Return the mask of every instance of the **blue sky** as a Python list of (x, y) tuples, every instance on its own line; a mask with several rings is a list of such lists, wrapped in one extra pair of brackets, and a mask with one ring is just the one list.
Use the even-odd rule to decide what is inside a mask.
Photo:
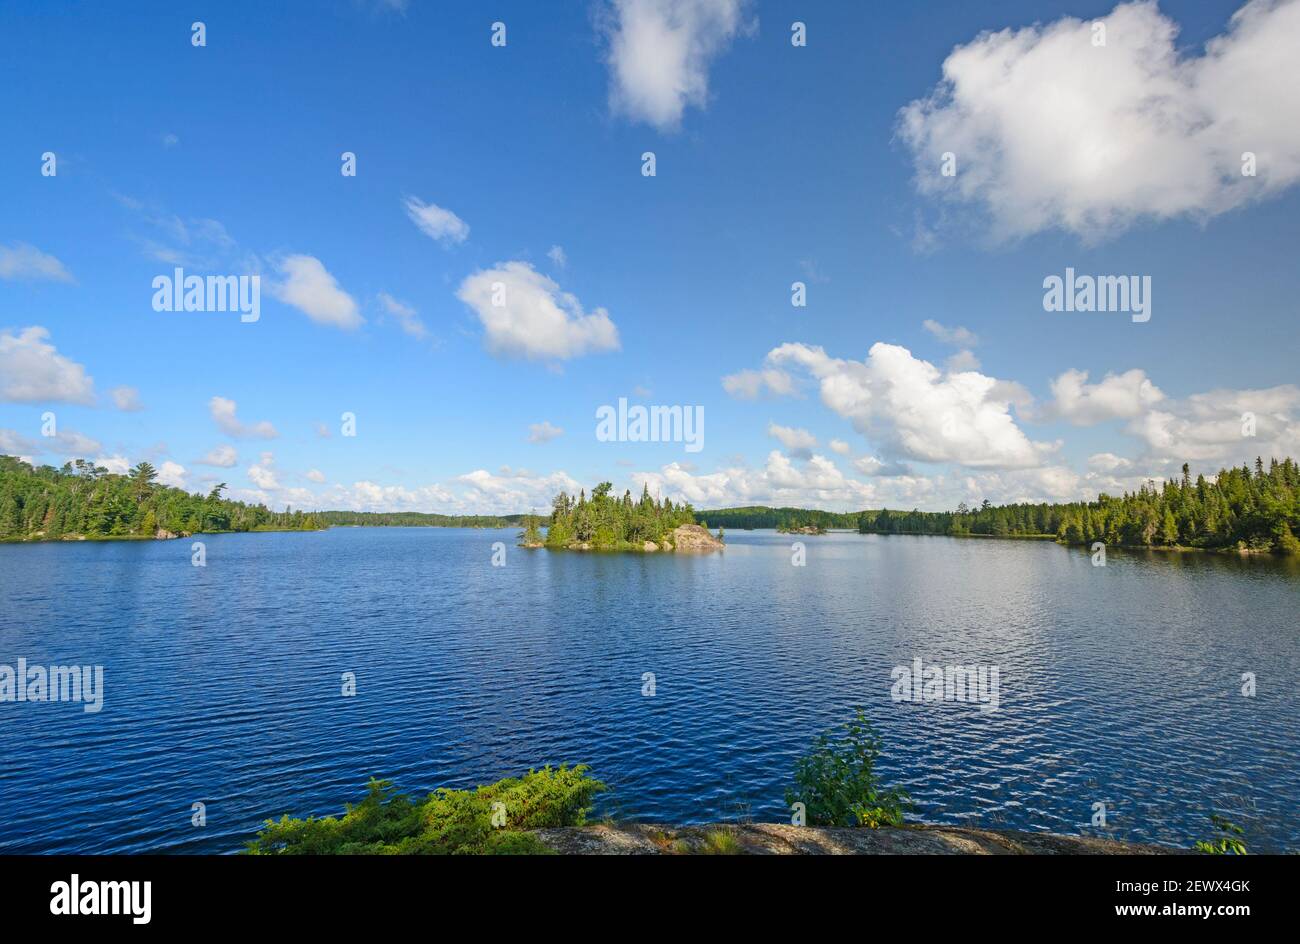
[[(1296, 245), (1300, 245), (1298, 3), (937, 3), (897, 5), (655, 0), (536, 5), (338, 0), (319, 4), (7, 4), (0, 12), (0, 450), (55, 464), (83, 454), (114, 467), (147, 459), (188, 489), (227, 481), (238, 496), (279, 506), (510, 512), (543, 506), (558, 487), (643, 483), (706, 507), (738, 503), (949, 508), (961, 500), (1072, 499), (1170, 474), (1186, 459), (1203, 472), (1260, 455), (1300, 454)], [(247, 324), (230, 312), (155, 312), (151, 282), (181, 262), (187, 274), (260, 275), (261, 320)], [(1135, 324), (1126, 312), (1044, 312), (1042, 280), (1069, 267), (1086, 274), (1151, 276), (1152, 319)], [(635, 403), (704, 407), (705, 445), (598, 441), (594, 411), (622, 397)], [(506, 271), (510, 301), (498, 312), (473, 301)], [(448, 224), (423, 232), (407, 209), (412, 198)], [(940, 152), (956, 154), (956, 177), (938, 174)], [(1258, 155), (1256, 176), (1239, 174), (1242, 151)], [(791, 306), (792, 282), (806, 283), (807, 307)], [(793, 21), (806, 23), (807, 46), (791, 45)], [(340, 174), (342, 152), (356, 154), (356, 177)], [(355, 413), (357, 436), (341, 435), (342, 413)], [(191, 44), (192, 22), (206, 24), (206, 46)], [(506, 45), (491, 45), (493, 21), (505, 22)], [(44, 153), (56, 154), (57, 176), (41, 176)], [(43, 413), (55, 414), (58, 436), (42, 436)], [(643, 152), (655, 152), (656, 176), (642, 176)]]

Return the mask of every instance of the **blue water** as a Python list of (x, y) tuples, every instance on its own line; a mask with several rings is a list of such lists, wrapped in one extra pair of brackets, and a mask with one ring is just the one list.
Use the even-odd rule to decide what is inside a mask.
[[(1105, 568), (1092, 567), (1087, 553), (1038, 542), (837, 534), (806, 538), (807, 566), (791, 566), (791, 538), (770, 532), (730, 532), (725, 553), (705, 557), (555, 553), (514, 548), (514, 532), (437, 529), (335, 529), (328, 532), (205, 536), (207, 567), (192, 567), (190, 541), (0, 546), (0, 664), (102, 664), (106, 699), (98, 715), (70, 703), (0, 703), (0, 852), (226, 852), (239, 850), (267, 816), (337, 813), (376, 774), (411, 792), (486, 782), (548, 763), (585, 762), (612, 787), (595, 812), (644, 821), (782, 820), (793, 761), (814, 734), (864, 705), (884, 739), (883, 774), (913, 794), (916, 820), (1107, 835), (1179, 845), (1210, 835), (1216, 810), (1246, 826), (1252, 851), (1300, 849), (1300, 620), (1300, 570), (1283, 560), (1113, 551)], [(985, 714), (969, 703), (909, 703), (890, 700), (891, 670), (918, 657), (929, 663), (998, 666), (999, 710)], [(1257, 673), (1256, 697), (1241, 695), (1241, 673)], [(1096, 801), (1109, 810), (1104, 831), (1090, 825)], [(356, 697), (341, 697), (343, 672), (356, 673)], [(490, 566), (495, 541), (507, 544), (506, 567)], [(194, 802), (206, 803), (206, 826), (190, 824)], [(646, 671), (657, 677), (654, 698), (641, 695)]]

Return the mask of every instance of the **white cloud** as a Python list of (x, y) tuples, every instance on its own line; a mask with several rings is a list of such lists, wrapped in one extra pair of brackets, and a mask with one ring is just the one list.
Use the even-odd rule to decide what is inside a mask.
[(431, 238), (440, 242), (446, 247), (463, 242), (468, 238), (470, 228), (460, 217), (450, 210), (438, 206), (432, 203), (424, 203), (417, 198), (409, 196), (404, 199), (404, 206), (409, 217), (421, 231)]
[(131, 412), (143, 410), (143, 405), (140, 401), (138, 388), (123, 385), (112, 388), (109, 392), (116, 408), (122, 411)]
[(767, 428), (768, 435), (780, 441), (792, 455), (802, 458), (811, 458), (811, 449), (819, 445), (816, 437), (806, 429), (782, 426), (770, 421)]
[(567, 256), (564, 249), (558, 245), (553, 245), (548, 251), (547, 256), (557, 268), (564, 269), (567, 265)]
[(163, 462), (158, 468), (157, 481), (164, 485), (179, 488), (186, 488), (186, 479), (187, 471), (185, 467), (173, 461), (168, 460)]
[(852, 449), (851, 444), (839, 439), (831, 439), (828, 444), (832, 451), (842, 456), (847, 456), (851, 455)]
[(511, 261), (466, 277), (456, 295), (474, 310), (484, 328), (487, 349), (493, 354), (540, 359), (561, 360), (589, 353), (617, 350), (619, 345), (618, 331), (603, 307), (586, 314), (575, 295), (561, 291), (556, 282), (533, 269), (527, 262)]
[(340, 287), (335, 279), (317, 258), (305, 255), (290, 255), (280, 260), (277, 267), (285, 281), (271, 284), (272, 294), (283, 302), (299, 309), (315, 322), (345, 329), (353, 329), (364, 323), (354, 299)]
[(41, 452), (42, 448), (39, 443), (22, 435), (12, 428), (0, 428), (0, 454), (13, 456), (18, 455), (30, 455)]
[(87, 374), (85, 368), (59, 353), (48, 341), (49, 331), (41, 326), (31, 326), (14, 333), (7, 329), (0, 332), (0, 401), (19, 402), (59, 402), (89, 404), (94, 400), (93, 378)]
[(819, 382), (822, 402), (839, 415), (851, 420), (857, 430), (880, 445), (893, 457), (929, 462), (951, 462), (974, 467), (1024, 467), (1038, 465), (1040, 448), (1024, 435), (1010, 413), (1010, 406), (1023, 396), (1023, 388), (973, 371), (946, 374), (902, 347), (878, 342), (870, 348), (867, 359), (861, 362), (831, 358), (822, 348), (788, 342), (770, 352), (767, 359), (770, 366), (803, 369)]
[(0, 245), (0, 280), (7, 280), (72, 282), (74, 279), (60, 260), (25, 243), (17, 243), (11, 246)]
[[(1175, 46), (1178, 27), (1151, 2), (1120, 4), (1105, 18), (1105, 46), (1093, 46), (1093, 23), (1067, 17), (1048, 24), (984, 33), (952, 51), (943, 64), (943, 80), (927, 98), (910, 103), (900, 114), (900, 136), (914, 152), (918, 190), (980, 208), (990, 216), (996, 238), (1013, 238), (1056, 227), (1093, 241), (1119, 232), (1143, 219), (1208, 218), (1290, 187), (1300, 176), (1300, 3), (1251, 0), (1235, 13), (1226, 32), (1212, 39), (1202, 53), (1185, 55)], [(942, 153), (956, 155), (957, 175), (945, 178), (939, 171)], [(1242, 154), (1256, 154), (1257, 177), (1242, 175)]]
[(1129, 468), (1133, 465), (1130, 460), (1109, 452), (1104, 452), (1091, 455), (1088, 459), (1088, 465), (1091, 470), (1108, 473)]
[(969, 347), (977, 345), (980, 341), (975, 334), (963, 326), (948, 327), (932, 319), (926, 319), (923, 323), (923, 327), (941, 342), (947, 344), (960, 347)]
[(689, 502), (697, 508), (757, 504), (814, 506), (824, 508), (867, 507), (877, 496), (873, 486), (845, 476), (830, 459), (816, 454), (798, 465), (778, 450), (771, 450), (762, 469), (731, 466), (711, 473), (697, 474), (678, 462), (664, 466), (657, 472), (636, 472), (632, 476), (637, 492), (644, 483), (649, 486), (651, 493)]
[(530, 424), (528, 442), (539, 443), (543, 443), (548, 442), (564, 434), (564, 430), (562, 428), (555, 426), (548, 421), (544, 421), (540, 423)]
[(459, 501), (461, 507), (476, 509), (495, 509), (491, 513), (515, 513), (535, 509), (544, 510), (549, 508), (553, 496), (562, 490), (575, 495), (582, 486), (565, 472), (556, 472), (545, 476), (533, 474), (523, 470), (513, 471), (507, 468), (496, 474), (480, 469), (457, 477), (456, 482), (465, 489)]
[(237, 405), (235, 401), (215, 395), (209, 402), (210, 415), (220, 430), (233, 438), (256, 438), (267, 439), (274, 438), (279, 434), (268, 420), (250, 424), (245, 424), (238, 419), (236, 413)]
[[(196, 464), (225, 468), (234, 467), (238, 461), (238, 455), (236, 449), (228, 444), (221, 444), (216, 446), (206, 454), (203, 458), (196, 460)], [(233, 404), (231, 404), (231, 418), (233, 421)]]
[(412, 306), (402, 302), (385, 292), (381, 292), (377, 295), (379, 301), (386, 311), (397, 319), (403, 331), (407, 334), (418, 339), (424, 339), (427, 335), (427, 329)]
[(248, 467), (246, 471), (249, 479), (260, 489), (268, 491), (277, 491), (280, 486), (274, 470), (274, 457), (272, 452), (262, 452), (258, 462)]
[(981, 366), (979, 359), (969, 350), (962, 350), (945, 359), (945, 369), (952, 374), (966, 371), (978, 371)]
[(1150, 381), (1143, 370), (1133, 369), (1120, 374), (1109, 373), (1097, 384), (1087, 384), (1088, 372), (1070, 368), (1050, 383), (1054, 399), (1047, 412), (1049, 417), (1058, 417), (1076, 425), (1089, 426), (1113, 419), (1131, 419), (1142, 414), (1165, 398), (1163, 392)]
[[(1216, 390), (1193, 395), (1183, 400), (1167, 401), (1132, 420), (1126, 429), (1145, 443), (1150, 456), (1178, 463), (1184, 461), (1217, 462), (1235, 465), (1252, 461), (1255, 456), (1272, 457), (1294, 456), (1300, 452), (1300, 387), (1290, 384), (1255, 390)], [(1250, 414), (1254, 422), (1254, 434), (1249, 436), (1246, 414)]]
[(312, 469), (305, 473), (305, 475), (310, 481), (318, 483), (324, 483), (326, 480), (326, 476), (320, 471), (316, 469)]
[(130, 461), (126, 457), (119, 455), (112, 456), (99, 456), (93, 460), (95, 466), (105, 468), (111, 474), (125, 475), (130, 471), (131, 465)]
[(677, 129), (686, 106), (704, 107), (708, 100), (708, 71), (711, 61), (727, 47), (741, 26), (746, 0), (612, 0), (605, 29), (609, 45), (607, 59), (610, 70), (610, 105), (612, 110), (664, 130)]
[(778, 396), (791, 395), (795, 392), (794, 380), (789, 374), (781, 370), (768, 368), (761, 370), (747, 369), (722, 377), (722, 385), (728, 394), (739, 399), (755, 399), (765, 392)]

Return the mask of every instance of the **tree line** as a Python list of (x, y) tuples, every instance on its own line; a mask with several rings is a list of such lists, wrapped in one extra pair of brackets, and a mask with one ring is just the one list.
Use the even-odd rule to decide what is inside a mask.
[(358, 526), (496, 528), (516, 527), (524, 523), (525, 514), (514, 514), (501, 516), (485, 515), (449, 515), (415, 512), (380, 512), (325, 511), (316, 513), (319, 519), (330, 526)]
[(794, 530), (806, 527), (829, 529), (856, 529), (859, 523), (859, 512), (838, 513), (826, 511), (785, 507), (747, 506), (695, 512), (697, 523), (709, 523), (726, 528), (746, 530), (761, 529)]
[(974, 510), (963, 503), (953, 512), (864, 511), (859, 514), (858, 530), (863, 533), (898, 533), (999, 536), (1047, 536), (1069, 544), (1103, 543), (1120, 546), (1234, 549), (1300, 554), (1300, 468), (1294, 459), (1272, 459), (1268, 466), (1258, 457), (1252, 467), (1222, 469), (1212, 481), (1200, 474), (1192, 481), (1188, 464), (1183, 464), (1180, 478), (1166, 480), (1161, 486), (1150, 480), (1137, 490), (1118, 497), (1102, 494), (1092, 502), (992, 505), (986, 500)]
[(0, 541), (53, 540), (76, 537), (99, 538), (154, 537), (161, 531), (176, 535), (209, 532), (268, 530), (316, 530), (326, 526), (317, 515), (300, 511), (275, 512), (263, 505), (252, 505), (221, 498), (225, 483), (215, 486), (205, 496), (157, 483), (157, 471), (149, 462), (141, 462), (126, 474), (111, 473), (104, 467), (78, 458), (58, 468), (48, 465), (36, 467), (14, 456), (0, 456)]

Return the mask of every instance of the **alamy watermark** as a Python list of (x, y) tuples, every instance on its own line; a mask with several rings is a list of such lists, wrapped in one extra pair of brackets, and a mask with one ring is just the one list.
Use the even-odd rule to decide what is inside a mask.
[(241, 313), (241, 322), (252, 323), (260, 319), (260, 275), (240, 275), (210, 276), (185, 275), (182, 268), (176, 267), (172, 276), (161, 275), (154, 278), (151, 285), (155, 292), (152, 301), (153, 310), (160, 312), (218, 312), (237, 311)]
[(922, 659), (917, 656), (910, 665), (895, 666), (890, 675), (894, 680), (890, 694), (894, 702), (966, 702), (978, 704), (981, 713), (990, 713), (998, 710), (1000, 702), (999, 689), (1000, 667), (983, 665), (924, 665)]
[(88, 666), (28, 665), (26, 658), (19, 657), (16, 667), (0, 663), (0, 702), (82, 702), (85, 713), (97, 713), (102, 709), (104, 692), (102, 665)]
[(703, 449), (704, 429), (704, 406), (628, 405), (627, 398), (620, 396), (617, 407), (602, 404), (596, 411), (596, 439), (602, 442), (683, 442), (687, 453), (699, 452)]
[(1073, 267), (1066, 267), (1064, 276), (1050, 275), (1043, 280), (1043, 307), (1045, 311), (1062, 312), (1129, 312), (1134, 323), (1144, 323), (1151, 318), (1152, 280), (1150, 276), (1102, 276), (1076, 275)]

